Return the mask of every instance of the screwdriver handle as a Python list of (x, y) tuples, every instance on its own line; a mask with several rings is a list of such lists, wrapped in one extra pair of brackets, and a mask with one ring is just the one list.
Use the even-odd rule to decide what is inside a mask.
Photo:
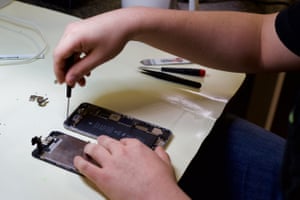
[[(73, 59), (75, 58), (73, 54), (72, 56), (71, 56), (66, 60), (65, 67), (65, 71), (67, 74), (67, 71), (71, 68), (74, 63), (75, 60)], [(72, 91), (72, 87), (68, 85), (67, 84), (66, 93), (66, 97), (69, 98), (71, 97)]]
[(66, 97), (69, 98), (71, 97), (72, 89), (72, 87), (68, 85), (67, 84), (66, 93)]

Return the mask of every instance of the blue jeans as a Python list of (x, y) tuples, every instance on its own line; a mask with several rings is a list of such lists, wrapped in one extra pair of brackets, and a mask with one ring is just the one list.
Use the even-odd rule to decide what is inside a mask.
[(201, 146), (198, 152), (180, 180), (178, 184), (192, 199), (198, 200), (220, 200), (224, 199), (237, 200), (282, 200), (280, 181), (281, 169), (281, 165), (283, 158), (285, 142), (284, 139), (249, 122), (233, 116), (222, 116), (216, 123), (213, 129)]

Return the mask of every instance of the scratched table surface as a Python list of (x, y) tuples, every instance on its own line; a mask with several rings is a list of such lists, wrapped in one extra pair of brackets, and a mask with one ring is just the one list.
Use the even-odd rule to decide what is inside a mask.
[[(31, 138), (35, 136), (46, 136), (52, 131), (57, 130), (84, 140), (93, 141), (90, 139), (67, 130), (63, 126), (66, 114), (66, 107), (65, 86), (54, 83), (55, 77), (53, 71), (52, 53), (62, 34), (66, 25), (70, 22), (80, 19), (57, 12), (15, 1), (0, 10), (1, 19), (0, 24), (1, 40), (4, 44), (0, 46), (0, 55), (34, 55), (41, 51), (47, 45), (47, 50), (44, 54), (44, 58), (32, 60), (28, 62), (17, 60), (0, 60), (0, 89), (1, 93), (0, 108), (0, 144), (1, 172), (0, 191), (2, 199), (29, 199), (33, 200), (48, 199), (104, 199), (100, 192), (82, 177), (31, 157), (31, 153), (34, 148), (31, 144)], [(189, 67), (200, 67), (206, 70), (206, 77), (194, 78), (203, 84), (201, 89), (194, 89), (181, 85), (160, 80), (141, 74), (138, 70), (141, 60), (147, 58), (169, 58), (173, 56), (167, 53), (138, 42), (129, 42), (121, 53), (117, 57), (94, 70), (89, 78), (86, 87), (73, 89), (70, 110), (74, 110), (81, 102), (88, 102), (162, 126), (169, 129), (173, 132), (173, 138), (166, 147), (166, 151), (170, 154), (178, 179), (181, 176), (203, 141), (208, 134), (230, 98), (234, 95), (245, 78), (245, 74), (232, 73), (215, 70), (190, 63)], [(42, 107), (31, 95), (40, 96), (48, 101)], [(30, 24), (40, 31), (32, 30), (27, 26), (21, 27), (19, 20), (23, 20), (24, 24)], [(5, 17), (13, 18), (13, 23)]]

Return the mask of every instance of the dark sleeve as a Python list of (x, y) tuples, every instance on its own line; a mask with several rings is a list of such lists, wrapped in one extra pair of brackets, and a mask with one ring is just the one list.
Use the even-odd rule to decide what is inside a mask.
[(282, 168), (282, 183), (283, 195), (285, 200), (300, 200), (300, 96), (298, 96), (295, 106), (289, 117), (289, 131), (287, 139), (283, 163)]
[(281, 11), (278, 15), (276, 19), (275, 24), (276, 31), (280, 39), (288, 49), (289, 49), (294, 53), (299, 56), (300, 56), (300, 1), (292, 6), (285, 10)]

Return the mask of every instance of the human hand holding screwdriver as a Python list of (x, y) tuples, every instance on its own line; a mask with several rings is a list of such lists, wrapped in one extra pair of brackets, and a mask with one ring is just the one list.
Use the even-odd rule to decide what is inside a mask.
[[(60, 41), (54, 51), (53, 60), (54, 58), (54, 70), (58, 83), (62, 83), (65, 82), (72, 87), (77, 83), (81, 86), (85, 86), (85, 76), (90, 74), (91, 71), (96, 67), (114, 57), (122, 50), (127, 41), (126, 38), (126, 25), (124, 29), (120, 26), (116, 24), (118, 20), (116, 15), (110, 15), (109, 13), (103, 15), (72, 23), (68, 25)], [(65, 67), (67, 59), (72, 56), (75, 57), (74, 65), (67, 70), (66, 72)], [(118, 31), (114, 30), (118, 27)], [(106, 20), (101, 20), (102, 18)]]

